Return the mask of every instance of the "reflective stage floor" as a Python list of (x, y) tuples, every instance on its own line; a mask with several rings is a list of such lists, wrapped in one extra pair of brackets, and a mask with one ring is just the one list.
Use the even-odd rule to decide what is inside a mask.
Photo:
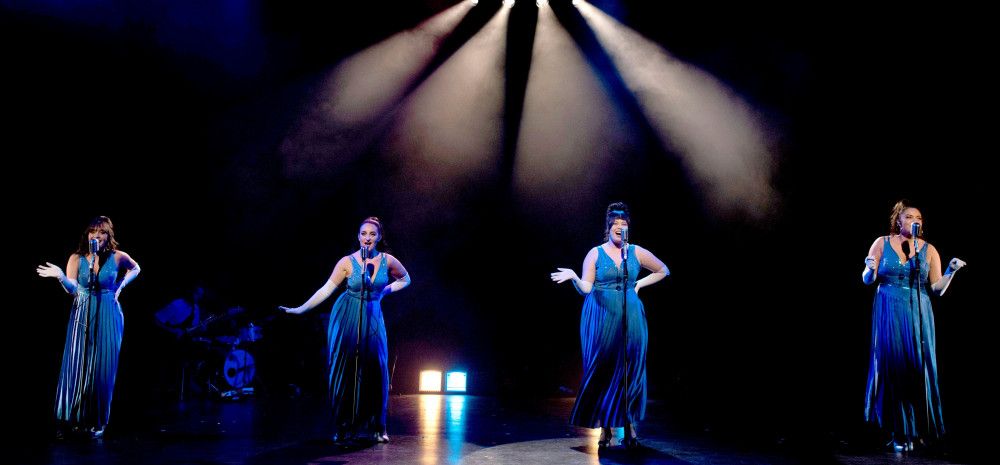
[(574, 399), (569, 398), (523, 401), (460, 395), (393, 395), (390, 401), (389, 428), (390, 443), (361, 447), (345, 447), (331, 442), (322, 398), (248, 398), (236, 401), (215, 401), (203, 400), (173, 403), (145, 412), (113, 412), (112, 423), (102, 440), (30, 438), (21, 442), (4, 463), (47, 464), (303, 464), (331, 465), (402, 464), (534, 465), (613, 464), (747, 464), (832, 463), (855, 464), (898, 463), (929, 464), (962, 463), (958, 458), (934, 454), (897, 454), (880, 450), (845, 452), (851, 448), (823, 447), (815, 449), (778, 440), (753, 443), (720, 439), (705, 431), (683, 431), (672, 424), (658, 402), (650, 401), (647, 419), (639, 427), (643, 447), (637, 451), (597, 448), (597, 431), (572, 427), (566, 423)]

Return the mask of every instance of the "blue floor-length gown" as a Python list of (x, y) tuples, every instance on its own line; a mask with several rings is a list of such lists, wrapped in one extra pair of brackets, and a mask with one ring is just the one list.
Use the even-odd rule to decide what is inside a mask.
[[(647, 391), (646, 368), (646, 352), (648, 340), (647, 325), (643, 305), (634, 289), (640, 266), (635, 254), (635, 246), (629, 245), (627, 258), (628, 278), (623, 280), (623, 272), (599, 245), (596, 265), (596, 275), (592, 290), (586, 297), (583, 305), (580, 330), (584, 370), (584, 375), (570, 419), (571, 424), (583, 427), (622, 427), (627, 423), (635, 423), (644, 417)], [(626, 289), (628, 340), (626, 354), (628, 361), (628, 411), (623, 410), (622, 398), (625, 391), (624, 381), (625, 367), (622, 355), (622, 288)]]
[(916, 256), (902, 263), (886, 237), (883, 244), (883, 254), (878, 270), (878, 287), (873, 306), (872, 344), (867, 389), (865, 415), (867, 420), (878, 424), (884, 429), (892, 432), (896, 440), (929, 436), (938, 437), (945, 433), (938, 387), (934, 317), (929, 296), (927, 250), (926, 241)]
[(370, 295), (366, 295), (361, 327), (358, 379), (359, 405), (357, 417), (352, 419), (354, 412), (355, 349), (358, 345), (358, 333), (363, 273), (361, 265), (351, 256), (352, 273), (347, 280), (347, 289), (335, 301), (330, 315), (327, 345), (329, 351), (328, 364), (328, 376), (330, 401), (332, 406), (334, 423), (338, 428), (348, 428), (358, 433), (382, 433), (385, 429), (389, 385), (387, 337), (379, 299), (380, 292), (389, 282), (387, 261), (383, 252), (380, 265), (370, 284)]
[(123, 312), (114, 294), (117, 287), (118, 267), (114, 251), (104, 260), (96, 279), (91, 271), (91, 261), (82, 255), (79, 261), (78, 284), (70, 315), (55, 402), (55, 414), (57, 421), (77, 427), (90, 428), (101, 430), (108, 424), (123, 332)]

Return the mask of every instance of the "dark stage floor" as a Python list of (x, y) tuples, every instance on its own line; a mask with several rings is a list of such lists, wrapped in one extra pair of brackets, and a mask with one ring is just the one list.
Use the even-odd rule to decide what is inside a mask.
[(511, 401), (488, 397), (453, 395), (404, 395), (391, 397), (389, 427), (391, 443), (351, 449), (331, 444), (321, 398), (278, 399), (252, 398), (235, 401), (193, 401), (175, 403), (159, 411), (114, 413), (128, 419), (110, 426), (103, 440), (39, 439), (20, 443), (12, 463), (41, 464), (488, 464), (492, 465), (575, 464), (740, 464), (831, 463), (854, 464), (898, 463), (928, 464), (961, 463), (919, 454), (902, 455), (885, 452), (851, 453), (835, 450), (815, 450), (778, 442), (750, 447), (740, 441), (721, 440), (706, 432), (683, 432), (670, 424), (659, 402), (650, 402), (647, 420), (640, 427), (644, 448), (635, 454), (617, 450), (597, 451), (595, 430), (580, 429), (565, 424), (573, 401), (567, 398), (532, 401)]

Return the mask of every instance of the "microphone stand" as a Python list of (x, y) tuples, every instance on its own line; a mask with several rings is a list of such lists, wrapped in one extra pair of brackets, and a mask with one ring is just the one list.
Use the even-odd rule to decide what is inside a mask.
[(362, 327), (365, 309), (365, 296), (368, 286), (366, 281), (365, 272), (368, 251), (366, 247), (362, 246), (360, 253), (362, 260), (360, 268), (361, 270), (361, 285), (359, 313), (356, 338), (355, 352), (354, 356), (355, 362), (354, 367), (355, 369), (354, 378), (352, 414), (351, 429), (357, 427), (357, 419), (359, 412), (359, 405), (360, 397), (358, 389), (359, 383), (360, 350), (361, 342)]
[[(916, 304), (918, 320), (917, 337), (919, 341), (919, 358), (921, 367), (920, 372), (924, 371), (923, 364), (925, 356), (924, 348), (925, 344), (923, 334), (923, 320), (920, 288), (923, 284), (920, 278), (920, 274), (921, 270), (917, 234), (911, 234), (914, 243), (913, 248), (914, 254), (913, 259), (910, 263), (910, 281), (911, 287), (916, 291)], [(906, 437), (904, 447), (909, 450), (912, 446), (910, 444), (910, 437)], [(925, 387), (919, 391), (924, 393), (927, 387)], [(927, 401), (925, 396), (925, 406)]]
[[(920, 248), (918, 247), (917, 236), (913, 234), (914, 242), (914, 260), (911, 265), (911, 282), (916, 292), (916, 299), (918, 319), (918, 327), (917, 334), (920, 344), (920, 359), (923, 363), (925, 353), (924, 348), (925, 343), (923, 335), (924, 328), (923, 324), (923, 320), (921, 296), (921, 287), (923, 287), (923, 282), (921, 278), (921, 261), (919, 256)], [(926, 248), (926, 240), (925, 245)]]
[(623, 443), (627, 448), (632, 446), (631, 427), (631, 423), (629, 420), (629, 395), (630, 391), (629, 376), (629, 360), (627, 352), (628, 332), (627, 307), (628, 267), (628, 243), (623, 234), (621, 251), (622, 263), (622, 283), (621, 287), (622, 297), (622, 353), (621, 357), (624, 371), (623, 383), (622, 409), (625, 422), (623, 429)]
[[(88, 285), (87, 305), (83, 309), (85, 322), (84, 326), (85, 330), (83, 351), (82, 355), (83, 361), (80, 396), (78, 407), (86, 413), (96, 405), (86, 405), (93, 403), (95, 384), (92, 374), (93, 368), (88, 352), (94, 353), (94, 326), (98, 323), (101, 296), (99, 278), (100, 269), (98, 265), (99, 247), (93, 247), (90, 260), (90, 278)], [(93, 322), (90, 317), (91, 305), (91, 299), (95, 299), (93, 303), (95, 307)], [(91, 395), (87, 396), (85, 390), (91, 390)], [(92, 411), (91, 416), (98, 413)]]

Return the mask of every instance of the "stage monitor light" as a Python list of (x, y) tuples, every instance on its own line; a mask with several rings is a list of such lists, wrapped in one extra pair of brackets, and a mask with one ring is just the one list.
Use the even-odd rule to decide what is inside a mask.
[(467, 388), (467, 372), (451, 371), (453, 372), (447, 372), (445, 378), (445, 390), (448, 392), (466, 392)]
[(442, 372), (434, 370), (425, 370), (420, 372), (419, 385), (419, 392), (441, 392), (442, 376)]

